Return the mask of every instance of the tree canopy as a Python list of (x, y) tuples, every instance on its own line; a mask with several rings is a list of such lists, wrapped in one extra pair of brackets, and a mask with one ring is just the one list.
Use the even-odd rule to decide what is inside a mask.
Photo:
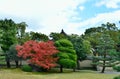
[(16, 46), (16, 50), (18, 51), (18, 56), (24, 58), (25, 59), (29, 59), (29, 63), (34, 65), (37, 66), (41, 67), (45, 69), (50, 69), (51, 67), (55, 67), (56, 65), (56, 63), (54, 62), (56, 62), (58, 58), (53, 55), (57, 54), (58, 51), (54, 45), (55, 44), (51, 41), (43, 42), (39, 42), (31, 40), (26, 42), (21, 46), (20, 45)]
[(61, 39), (55, 42), (55, 44), (56, 46), (59, 51), (59, 53), (57, 55), (59, 59), (58, 58), (58, 63), (60, 66), (61, 72), (63, 72), (62, 68), (64, 67), (67, 68), (75, 68), (76, 67), (76, 63), (77, 57), (76, 53), (73, 47), (73, 45), (69, 40), (65, 39)]

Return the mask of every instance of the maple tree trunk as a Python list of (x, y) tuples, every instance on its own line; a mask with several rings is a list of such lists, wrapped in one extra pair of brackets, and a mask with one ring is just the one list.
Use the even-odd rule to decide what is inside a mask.
[(61, 74), (63, 71), (63, 67), (64, 66), (60, 65), (60, 70)]
[(20, 62), (17, 60), (15, 60), (16, 66), (17, 69), (19, 65), (18, 63)]
[(22, 66), (22, 60), (20, 60), (20, 66)]

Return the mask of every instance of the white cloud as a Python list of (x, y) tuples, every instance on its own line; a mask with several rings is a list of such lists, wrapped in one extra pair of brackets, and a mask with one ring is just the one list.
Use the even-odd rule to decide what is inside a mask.
[(104, 5), (108, 8), (119, 8), (120, 7), (118, 3), (120, 3), (120, 0), (101, 0), (101, 1), (96, 3), (96, 6), (103, 6)]
[(72, 32), (73, 33), (81, 34), (84, 33), (85, 29), (92, 27), (96, 27), (102, 25), (100, 24), (109, 22), (114, 23), (118, 23), (120, 20), (120, 10), (116, 11), (107, 13), (103, 13), (99, 14), (94, 17), (88, 19), (84, 21), (77, 23), (70, 23), (66, 26), (70, 26), (67, 28), (75, 28), (73, 29), (67, 30), (68, 33)]
[(0, 3), (0, 10), (1, 12), (10, 14), (16, 16), (26, 16), (24, 17), (28, 16), (31, 17), (36, 16), (44, 18), (49, 16), (53, 16), (54, 14), (58, 14), (62, 12), (66, 12), (70, 10), (74, 10), (78, 4), (81, 4), (85, 2), (87, 0), (79, 0), (81, 1), (77, 0), (12, 0), (12, 2), (11, 2), (7, 0), (2, 0)]
[(84, 6), (80, 6), (79, 8), (82, 12), (85, 8)]
[[(76, 17), (77, 13), (78, 14), (75, 10), (76, 10), (77, 6), (81, 6), (79, 7), (80, 10), (84, 10), (84, 6), (82, 6), (87, 0), (12, 0), (12, 2), (8, 2), (11, 0), (1, 0), (0, 5), (0, 12), (3, 14), (8, 15), (12, 18), (18, 17), (17, 18), (16, 20), (20, 18), (22, 22), (22, 20), (26, 22), (30, 26), (27, 29), (27, 31), (31, 31), (31, 30), (48, 34), (51, 32), (60, 32), (62, 28), (63, 29), (64, 29), (66, 33), (70, 34), (71, 33), (82, 34), (86, 28), (91, 27), (97, 26), (101, 24), (101, 23), (105, 23), (109, 21), (110, 22), (115, 22), (120, 20), (120, 10), (118, 11), (107, 13), (105, 13), (99, 14), (94, 17), (93, 17), (81, 22), (81, 17)], [(115, 1), (114, 5), (113, 5), (110, 7), (115, 7), (117, 4), (119, 0), (109, 0), (110, 2)], [(109, 7), (111, 6), (105, 3), (107, 2), (102, 1), (104, 2), (98, 5), (100, 6), (103, 5), (107, 5), (105, 6)], [(70, 22), (70, 17), (73, 20), (77, 20), (77, 22)], [(104, 0), (106, 1), (108, 0)]]
[[(10, 15), (10, 17), (12, 16), (20, 18), (22, 18), (27, 21), (32, 20), (29, 22), (36, 21), (37, 24), (41, 26), (39, 27), (37, 27), (31, 26), (35, 28), (34, 31), (39, 31), (45, 33), (49, 34), (48, 33), (53, 31), (54, 33), (54, 31), (58, 32), (56, 31), (63, 29), (61, 28), (65, 28), (65, 25), (68, 24), (69, 17), (76, 15), (77, 13), (74, 11), (78, 5), (85, 3), (88, 0), (12, 0), (12, 2), (8, 0), (1, 0), (0, 5), (0, 12), (3, 14)], [(30, 26), (30, 28), (28, 27), (27, 31), (33, 30)], [(83, 8), (84, 7), (81, 7), (81, 11)]]

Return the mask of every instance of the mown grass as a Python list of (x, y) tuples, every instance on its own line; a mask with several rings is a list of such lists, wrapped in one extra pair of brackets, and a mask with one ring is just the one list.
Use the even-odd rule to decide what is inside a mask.
[(83, 70), (75, 72), (73, 72), (70, 70), (65, 70), (64, 73), (54, 72), (55, 70), (51, 72), (43, 72), (45, 73), (41, 72), (24, 72), (19, 69), (0, 69), (0, 79), (114, 79), (112, 78), (119, 75), (117, 74), (105, 74), (99, 73), (95, 71), (87, 70)]

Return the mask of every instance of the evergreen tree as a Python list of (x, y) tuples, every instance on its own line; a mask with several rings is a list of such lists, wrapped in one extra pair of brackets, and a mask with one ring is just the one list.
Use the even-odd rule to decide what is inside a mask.
[(80, 65), (79, 61), (80, 61), (84, 60), (87, 56), (88, 53), (90, 53), (91, 46), (89, 41), (82, 39), (82, 37), (80, 37), (80, 36), (76, 34), (71, 34), (73, 35), (69, 35), (68, 38), (72, 43), (76, 52), (77, 56), (77, 69), (80, 69)]
[(63, 72), (63, 67), (66, 68), (73, 68), (75, 72), (76, 65), (77, 57), (77, 56), (75, 51), (73, 47), (73, 45), (69, 40), (65, 39), (62, 39), (57, 41), (56, 40), (55, 44), (57, 48), (59, 51), (59, 53), (57, 55), (59, 59), (58, 58), (58, 63), (60, 66), (60, 72)]
[(98, 45), (95, 47), (98, 49), (96, 49), (98, 53), (98, 56), (95, 57), (96, 60), (99, 60), (94, 64), (96, 64), (102, 67), (102, 69), (101, 73), (104, 73), (105, 69), (107, 66), (111, 66), (111, 59), (112, 61), (111, 57), (112, 59), (111, 50), (112, 52), (114, 48), (114, 44), (115, 45), (113, 40), (111, 39), (109, 35), (105, 34), (102, 34), (100, 38), (98, 39), (99, 41)]
[(0, 20), (0, 29), (3, 31), (2, 34), (0, 42), (1, 45), (2, 43), (1, 47), (5, 54), (6, 59), (7, 67), (10, 68), (10, 60), (8, 54), (7, 56), (7, 51), (8, 51), (10, 46), (17, 43), (17, 39), (16, 36), (17, 30), (15, 22), (10, 19), (6, 19), (4, 20)]

